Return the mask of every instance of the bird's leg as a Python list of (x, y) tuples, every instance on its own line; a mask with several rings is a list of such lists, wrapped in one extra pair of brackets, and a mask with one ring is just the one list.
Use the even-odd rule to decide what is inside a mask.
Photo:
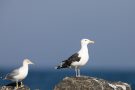
[(77, 69), (78, 73), (78, 77), (80, 77), (80, 69), (79, 68)]
[(18, 80), (16, 83), (16, 89), (18, 89)]
[(75, 67), (76, 78), (78, 76), (77, 67)]
[(24, 86), (22, 80), (21, 83), (21, 87), (23, 87)]

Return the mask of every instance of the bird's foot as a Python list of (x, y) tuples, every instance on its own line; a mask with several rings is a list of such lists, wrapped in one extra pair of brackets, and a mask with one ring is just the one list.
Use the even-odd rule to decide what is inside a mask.
[(81, 77), (81, 75), (77, 75), (76, 77)]
[(16, 90), (20, 87), (15, 87), (14, 90)]
[(21, 88), (25, 86), (23, 85), (20, 86)]
[(24, 87), (23, 83), (21, 81), (21, 83), (20, 87)]
[(24, 85), (19, 86), (22, 87), (24, 87)]
[(17, 90), (25, 86), (23, 85), (17, 87), (16, 86), (14, 90)]

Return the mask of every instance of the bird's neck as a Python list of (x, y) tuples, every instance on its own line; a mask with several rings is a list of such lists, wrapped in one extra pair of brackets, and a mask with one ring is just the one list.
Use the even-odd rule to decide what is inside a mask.
[(23, 64), (24, 69), (25, 68), (28, 68), (28, 64)]
[(88, 53), (88, 48), (86, 44), (81, 44), (81, 47), (80, 52), (83, 52)]

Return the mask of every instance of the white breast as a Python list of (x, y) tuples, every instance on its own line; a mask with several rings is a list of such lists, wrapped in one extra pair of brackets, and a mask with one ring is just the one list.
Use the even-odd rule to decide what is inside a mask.
[(28, 67), (21, 67), (19, 70), (19, 74), (13, 78), (16, 78), (18, 80), (23, 80), (25, 77), (26, 79), (26, 77), (28, 73)]
[(79, 57), (81, 57), (80, 63), (80, 67), (81, 66), (85, 65), (88, 61), (89, 60), (89, 56), (88, 52), (80, 52)]

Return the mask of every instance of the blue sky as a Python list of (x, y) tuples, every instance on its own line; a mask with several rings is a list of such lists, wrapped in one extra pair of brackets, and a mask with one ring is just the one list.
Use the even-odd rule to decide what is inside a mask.
[(89, 46), (90, 56), (90, 60), (86, 66), (86, 68), (93, 68), (98, 69), (96, 68), (109, 69), (124, 69), (130, 70), (135, 68), (135, 39), (134, 41), (135, 35), (135, 0), (1, 0), (0, 3), (0, 67), (6, 68), (9, 67), (15, 67), (20, 66), (24, 58), (28, 58), (35, 63), (35, 68), (52, 68), (56, 65), (61, 61), (64, 60), (74, 53), (80, 49), (80, 40), (83, 38), (88, 38), (95, 41), (95, 44)]

